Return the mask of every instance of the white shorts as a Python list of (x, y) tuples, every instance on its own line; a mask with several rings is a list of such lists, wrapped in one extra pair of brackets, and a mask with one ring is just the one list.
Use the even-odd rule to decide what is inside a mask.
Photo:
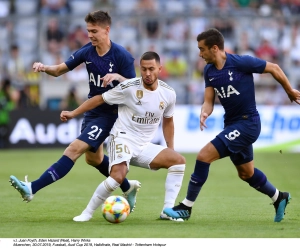
[(126, 161), (128, 170), (129, 172), (129, 165), (131, 165), (143, 168), (150, 169), (150, 164), (153, 160), (162, 150), (166, 148), (166, 146), (157, 145), (152, 143), (150, 143), (143, 145), (139, 145), (131, 138), (126, 137), (126, 135), (118, 134), (118, 136), (110, 135), (107, 142), (107, 150), (109, 158), (109, 172), (111, 171), (111, 167), (116, 164)]

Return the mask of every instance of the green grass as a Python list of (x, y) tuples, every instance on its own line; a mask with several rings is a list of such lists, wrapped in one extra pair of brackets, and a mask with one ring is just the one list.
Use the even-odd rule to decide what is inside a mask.
[[(36, 179), (55, 161), (62, 155), (64, 149), (42, 150), (0, 150), (0, 186), (1, 190), (0, 233), (0, 238), (300, 238), (300, 181), (299, 154), (275, 153), (256, 153), (255, 165), (265, 173), (270, 181), (281, 190), (289, 191), (293, 198), (287, 208), (285, 219), (280, 223), (273, 223), (274, 209), (269, 198), (249, 187), (249, 185), (238, 178), (235, 168), (227, 158), (212, 163), (208, 180), (204, 186), (194, 206), (191, 219), (182, 223), (158, 220), (163, 204), (164, 194), (164, 183), (167, 171), (161, 170), (154, 172), (132, 167), (127, 177), (131, 179), (138, 179), (142, 184), (142, 188), (139, 193), (136, 210), (122, 224), (111, 224), (105, 221), (99, 210), (89, 222), (83, 223), (76, 223), (72, 221), (73, 217), (80, 214), (85, 207), (95, 189), (104, 178), (94, 169), (86, 164), (83, 156), (79, 159), (72, 170), (66, 177), (54, 184), (39, 191), (30, 203), (22, 202), (19, 193), (10, 186), (8, 180), (12, 174), (22, 179), (28, 173), (29, 181)], [(195, 154), (185, 154), (187, 161), (187, 166), (182, 188), (176, 203), (182, 200), (185, 196), (189, 179), (194, 167)], [(119, 189), (117, 194), (121, 194)]]

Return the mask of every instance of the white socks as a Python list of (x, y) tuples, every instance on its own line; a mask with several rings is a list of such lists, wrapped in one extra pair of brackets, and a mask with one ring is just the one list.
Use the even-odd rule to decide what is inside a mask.
[(276, 202), (277, 199), (279, 195), (279, 191), (277, 188), (276, 191), (273, 197), (270, 198), (272, 199), (273, 203)]
[(167, 207), (172, 208), (174, 205), (179, 192), (181, 187), (183, 178), (184, 176), (185, 164), (181, 164), (179, 165), (175, 165), (169, 168), (168, 169), (168, 173), (166, 178), (165, 187), (165, 196), (164, 205), (163, 209)]
[(117, 189), (120, 185), (119, 183), (115, 181), (112, 177), (109, 176), (108, 178), (101, 183), (100, 184), (95, 191), (86, 208), (82, 213), (82, 214), (87, 213), (91, 215), (92, 216), (95, 211), (99, 206), (103, 204), (106, 199), (110, 196), (113, 191)]

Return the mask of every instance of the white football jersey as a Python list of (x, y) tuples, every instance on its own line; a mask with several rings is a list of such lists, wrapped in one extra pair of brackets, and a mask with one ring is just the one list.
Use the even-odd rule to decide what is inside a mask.
[(118, 117), (111, 131), (111, 134), (116, 135), (121, 132), (126, 133), (126, 137), (134, 138), (136, 143), (142, 145), (151, 141), (155, 135), (162, 118), (163, 117), (172, 117), (174, 113), (176, 98), (176, 94), (173, 88), (172, 88), (164, 82), (158, 79), (158, 86), (156, 90), (152, 91), (145, 89), (142, 82), (142, 78), (132, 78), (121, 83), (114, 88), (102, 94), (104, 101), (109, 104), (118, 104)]

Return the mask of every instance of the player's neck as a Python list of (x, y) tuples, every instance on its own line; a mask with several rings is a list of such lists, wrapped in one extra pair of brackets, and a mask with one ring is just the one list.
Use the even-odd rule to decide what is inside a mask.
[(216, 60), (214, 64), (217, 69), (219, 70), (223, 69), (224, 65), (225, 65), (227, 56), (226, 55), (225, 51), (222, 51), (222, 53), (218, 54), (216, 58)]
[(158, 81), (154, 82), (153, 84), (149, 85), (148, 85), (143, 82), (143, 84), (144, 88), (150, 91), (153, 91), (157, 89), (158, 85)]
[(110, 50), (111, 46), (111, 42), (109, 39), (108, 41), (100, 46), (96, 46), (96, 50), (99, 56), (103, 56)]

